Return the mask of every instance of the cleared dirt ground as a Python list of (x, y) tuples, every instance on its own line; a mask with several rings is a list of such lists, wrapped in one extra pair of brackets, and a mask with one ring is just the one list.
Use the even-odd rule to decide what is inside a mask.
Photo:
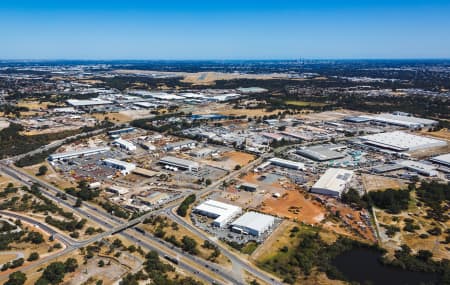
[(390, 189), (403, 189), (407, 186), (406, 183), (398, 179), (389, 178), (381, 176), (365, 174), (362, 174), (362, 178), (363, 184), (367, 192), (374, 191), (376, 191)]

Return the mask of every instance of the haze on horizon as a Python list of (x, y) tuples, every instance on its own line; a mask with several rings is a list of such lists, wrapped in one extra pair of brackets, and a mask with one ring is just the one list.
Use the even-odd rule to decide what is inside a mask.
[(1, 30), (0, 59), (285, 59), (308, 58), (450, 58), (450, 1), (428, 0), (401, 1), (397, 0), (363, 0), (355, 1), (345, 0), (289, 1), (285, 0), (271, 1), (237, 0), (199, 1), (149, 1), (139, 0), (121, 1), (111, 0), (81, 1), (69, 0), (65, 1), (47, 0), (39, 1), (5, 0), (0, 2), (0, 22)]

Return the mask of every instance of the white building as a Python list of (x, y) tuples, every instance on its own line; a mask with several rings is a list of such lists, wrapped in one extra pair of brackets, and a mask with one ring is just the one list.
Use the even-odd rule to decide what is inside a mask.
[(450, 153), (449, 153), (447, 154), (446, 154), (434, 157), (429, 160), (431, 161), (445, 166), (450, 167)]
[(255, 236), (259, 236), (271, 228), (275, 222), (275, 218), (269, 215), (262, 214), (255, 212), (247, 212), (232, 223), (231, 226), (232, 230), (236, 232), (253, 235)]
[(396, 131), (392, 132), (382, 133), (370, 135), (359, 137), (366, 144), (371, 145), (382, 148), (397, 151), (399, 152), (404, 151), (412, 151), (436, 147), (446, 146), (448, 144), (444, 141), (440, 140), (411, 134), (400, 131)]
[(125, 149), (129, 151), (135, 151), (137, 148), (134, 144), (128, 141), (121, 138), (119, 138), (113, 141), (113, 145), (116, 145), (120, 147), (121, 148)]
[(403, 161), (398, 161), (397, 163), (403, 166), (408, 169), (408, 170), (413, 171), (419, 174), (427, 176), (437, 176), (438, 174), (435, 166), (416, 161), (408, 160), (401, 160)]
[(165, 165), (166, 165), (191, 171), (197, 171), (201, 168), (200, 167), (199, 163), (190, 160), (182, 159), (176, 157), (170, 156), (165, 156), (158, 162)]
[(127, 188), (115, 185), (111, 185), (106, 188), (107, 191), (112, 193), (120, 195), (124, 195), (128, 193), (129, 191), (129, 189)]
[(113, 104), (113, 102), (111, 101), (101, 99), (97, 98), (93, 98), (93, 99), (82, 100), (76, 99), (70, 99), (66, 101), (69, 105), (76, 107), (95, 106), (102, 105), (106, 105)]
[(194, 212), (203, 215), (207, 216), (214, 219), (213, 225), (219, 227), (223, 227), (231, 221), (231, 220), (242, 212), (242, 210), (240, 207), (228, 204), (213, 200), (207, 200), (194, 208)]
[(411, 116), (407, 116), (401, 113), (396, 113), (392, 114), (388, 113), (384, 113), (376, 115), (364, 115), (359, 117), (365, 119), (366, 119), (380, 123), (399, 126), (413, 129), (433, 126), (438, 124), (437, 121), (421, 118)]
[(349, 170), (334, 168), (329, 168), (311, 188), (311, 192), (319, 194), (328, 195), (336, 197), (340, 197), (343, 192), (347, 187), (353, 176), (354, 172)]
[(186, 148), (193, 148), (196, 146), (196, 142), (192, 140), (185, 140), (181, 141), (167, 144), (164, 146), (164, 150), (169, 151), (175, 151), (180, 150)]
[(136, 165), (134, 164), (122, 161), (115, 159), (109, 158), (104, 160), (103, 159), (103, 164), (110, 167), (120, 170), (123, 175), (126, 175), (131, 173), (136, 167)]
[(305, 166), (303, 163), (279, 158), (274, 157), (276, 158), (273, 158), (269, 159), (269, 162), (273, 165), (297, 170), (301, 170), (305, 168)]
[(56, 153), (49, 156), (48, 159), (50, 161), (56, 161), (66, 159), (92, 155), (106, 152), (110, 150), (110, 148), (108, 147), (98, 147), (96, 148), (88, 148), (82, 149), (75, 151), (66, 152), (60, 153)]

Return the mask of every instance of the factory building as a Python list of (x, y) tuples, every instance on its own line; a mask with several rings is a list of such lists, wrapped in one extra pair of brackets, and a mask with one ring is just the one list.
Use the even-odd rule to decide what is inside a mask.
[(316, 146), (306, 147), (298, 149), (296, 153), (304, 157), (317, 161), (326, 161), (344, 158), (346, 156), (342, 153), (335, 151), (344, 147), (346, 146), (336, 145), (318, 145)]
[(112, 144), (115, 145), (119, 146), (120, 148), (125, 149), (128, 151), (135, 151), (137, 148), (134, 144), (128, 141), (121, 138), (117, 138), (119, 139), (114, 140)]
[(107, 100), (103, 100), (98, 98), (94, 98), (92, 99), (83, 100), (75, 99), (70, 99), (66, 101), (68, 104), (74, 107), (86, 107), (93, 106), (106, 105), (113, 104), (113, 102)]
[(301, 170), (305, 168), (304, 164), (302, 163), (284, 159), (278, 158), (274, 157), (276, 158), (273, 158), (269, 159), (269, 162), (273, 165), (279, 166), (281, 167), (293, 169), (297, 170)]
[(403, 127), (414, 129), (433, 126), (438, 124), (437, 121), (409, 116), (405, 115), (407, 114), (397, 112), (392, 114), (386, 113), (371, 116), (367, 115), (359, 116), (359, 118), (366, 119), (374, 122), (379, 123), (398, 126)]
[(128, 127), (130, 128), (125, 128), (117, 130), (108, 131), (108, 135), (111, 136), (115, 136), (123, 134), (128, 133), (135, 131), (135, 128), (133, 127)]
[(111, 185), (106, 188), (106, 191), (119, 195), (124, 195), (128, 193), (129, 191), (129, 189), (127, 188), (115, 185)]
[(197, 171), (201, 168), (200, 167), (199, 163), (192, 161), (171, 156), (164, 156), (159, 162), (159, 163), (170, 166), (186, 170), (193, 171)]
[(223, 227), (231, 221), (231, 220), (242, 212), (242, 210), (240, 207), (220, 202), (213, 200), (207, 200), (194, 208), (194, 212), (198, 214), (207, 216), (214, 219), (212, 225), (219, 227)]
[(155, 192), (145, 197), (138, 196), (137, 199), (143, 204), (149, 206), (160, 204), (166, 200), (169, 199), (170, 196), (166, 193), (159, 192)]
[(110, 158), (103, 160), (103, 164), (109, 167), (114, 168), (120, 170), (123, 175), (126, 175), (131, 173), (136, 167), (136, 165), (134, 164), (122, 161), (115, 159)]
[(353, 171), (343, 169), (333, 168), (329, 168), (311, 188), (311, 192), (319, 194), (327, 195), (335, 197), (340, 197), (343, 192), (347, 187), (353, 176)]
[(430, 161), (449, 167), (450, 167), (450, 153), (446, 154), (434, 157), (430, 159)]
[(236, 232), (253, 235), (254, 236), (259, 236), (269, 230), (273, 226), (275, 222), (275, 218), (269, 215), (262, 214), (255, 212), (248, 212), (243, 215), (234, 221), (231, 225), (231, 229)]
[(56, 161), (66, 159), (74, 158), (83, 156), (87, 156), (102, 153), (107, 152), (111, 149), (108, 147), (98, 147), (96, 148), (88, 148), (82, 149), (75, 151), (66, 152), (60, 153), (56, 153), (49, 156), (48, 159), (50, 161)]
[(164, 146), (164, 150), (167, 151), (175, 151), (180, 150), (186, 148), (193, 148), (196, 146), (196, 142), (192, 140), (185, 140), (181, 141), (167, 144)]
[(239, 189), (241, 189), (245, 191), (252, 192), (256, 192), (258, 188), (258, 185), (250, 183), (244, 183), (239, 186)]
[(360, 137), (361, 141), (365, 144), (381, 148), (395, 151), (399, 152), (408, 151), (412, 151), (436, 147), (446, 146), (448, 144), (444, 141), (440, 140), (411, 134), (400, 131), (396, 131), (392, 132), (382, 133), (365, 136)]
[(408, 160), (403, 160), (396, 162), (400, 165), (409, 170), (425, 176), (437, 176), (438, 174), (435, 166), (416, 161)]

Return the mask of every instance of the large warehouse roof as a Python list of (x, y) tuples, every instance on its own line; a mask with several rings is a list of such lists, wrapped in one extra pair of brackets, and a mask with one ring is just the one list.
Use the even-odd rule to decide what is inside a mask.
[(441, 146), (445, 146), (447, 143), (444, 141), (421, 136), (414, 135), (400, 131), (395, 131), (393, 132), (382, 133), (365, 136), (360, 137), (365, 143), (383, 148), (389, 149), (397, 151), (404, 151), (421, 149)]
[(234, 205), (228, 204), (213, 200), (207, 200), (193, 209), (197, 212), (200, 212), (215, 218), (215, 223), (221, 225), (225, 223), (235, 216), (243, 210), (239, 207)]
[(313, 192), (321, 193), (325, 194), (325, 192), (332, 192), (329, 194), (339, 195), (343, 192), (347, 185), (350, 181), (352, 177), (354, 172), (349, 170), (343, 169), (333, 168), (329, 168), (312, 187)]
[(175, 166), (189, 169), (194, 168), (199, 168), (199, 163), (190, 160), (182, 159), (176, 157), (170, 156), (165, 156), (158, 162), (165, 164), (167, 164)]
[(446, 154), (434, 157), (430, 159), (432, 161), (439, 164), (445, 165), (450, 167), (450, 153), (449, 153), (447, 154)]
[(262, 214), (255, 212), (248, 212), (243, 215), (234, 221), (231, 225), (235, 227), (250, 229), (257, 232), (262, 233), (274, 223), (275, 219), (273, 216)]
[(314, 146), (302, 148), (297, 150), (296, 153), (305, 157), (318, 161), (324, 161), (343, 158), (345, 155), (334, 150), (332, 149), (336, 148), (336, 146), (324, 145), (317, 145), (319, 146)]
[(438, 123), (437, 121), (409, 116), (394, 114), (385, 113), (372, 116), (359, 116), (362, 118), (372, 120), (378, 122), (406, 127), (410, 128), (414, 128), (433, 125)]
[(67, 100), (67, 103), (70, 105), (78, 107), (84, 106), (103, 105), (112, 104), (113, 102), (107, 100), (97, 99), (99, 98), (95, 98), (93, 99), (82, 100), (76, 99), (71, 99)]
[(49, 156), (49, 160), (55, 160), (67, 158), (71, 158), (80, 156), (85, 155), (90, 155), (105, 152), (110, 150), (110, 148), (108, 147), (98, 147), (94, 148), (87, 148), (74, 151), (65, 152), (61, 153), (56, 153)]

